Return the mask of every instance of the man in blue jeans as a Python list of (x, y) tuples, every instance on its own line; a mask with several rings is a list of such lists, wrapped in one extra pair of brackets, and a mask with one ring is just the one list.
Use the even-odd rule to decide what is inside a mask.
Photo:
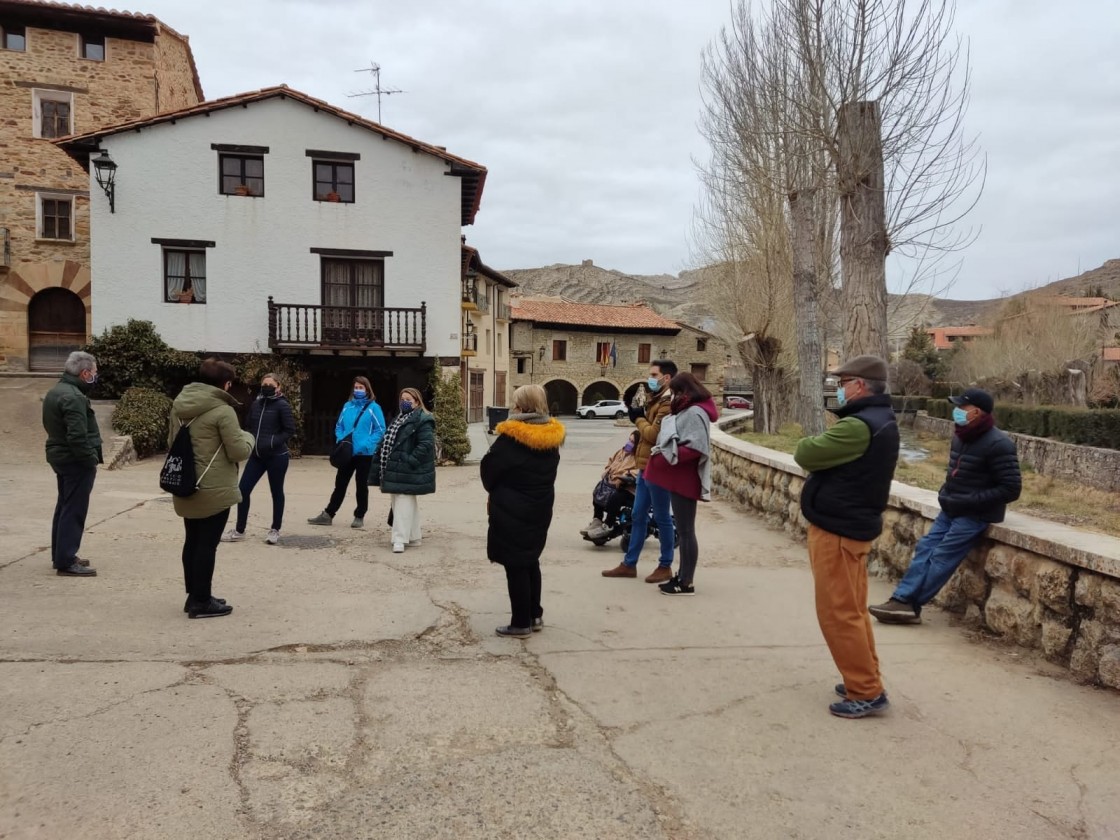
[(670, 491), (645, 482), (643, 473), (657, 439), (663, 419), (669, 415), (672, 396), (667, 384), (678, 371), (676, 364), (668, 360), (658, 360), (651, 364), (647, 386), (650, 395), (644, 410), (640, 407), (630, 407), (630, 416), (637, 428), (639, 437), (635, 451), (635, 460), (638, 471), (632, 515), (632, 528), (624, 560), (616, 567), (602, 572), (603, 577), (633, 578), (637, 576), (636, 566), (648, 533), (649, 514), (651, 509), (659, 531), (660, 551), (658, 568), (644, 579), (648, 583), (661, 583), (671, 580), (674, 549), (674, 532), (670, 508)]
[(889, 600), (883, 604), (869, 607), (870, 613), (883, 623), (918, 624), (923, 606), (934, 598), (985, 532), (989, 524), (1003, 522), (1007, 504), (1018, 499), (1021, 491), (1021, 477), (1016, 445), (1007, 435), (995, 427), (992, 413), (994, 406), (991, 395), (980, 389), (969, 389), (949, 400), (954, 403), (953, 418), (956, 427), (945, 481), (939, 492), (941, 511), (929, 532), (919, 541), (907, 572)]

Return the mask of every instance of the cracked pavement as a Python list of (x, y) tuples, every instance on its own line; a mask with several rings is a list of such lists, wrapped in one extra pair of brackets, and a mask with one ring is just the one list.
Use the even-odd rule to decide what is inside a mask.
[[(484, 498), (473, 466), (439, 469), (437, 495), (423, 499), (424, 545), (393, 556), (388, 543), (387, 500), (373, 492), (365, 531), (348, 529), (348, 506), (331, 529), (304, 525), (329, 494), (333, 473), (323, 459), (296, 460), (289, 472), (284, 544), (266, 546), (267, 485), (255, 491), (249, 541), (220, 547), (214, 590), (236, 607), (229, 619), (190, 622), (181, 611), (180, 522), (156, 487), (158, 463), (98, 475), (83, 552), (100, 571), (95, 580), (57, 578), (46, 554), (55, 483), (46, 465), (0, 456), (0, 838), (497, 838), (941, 838), (1120, 838), (1120, 696), (1079, 686), (1023, 651), (979, 641), (935, 611), (922, 627), (875, 627), (892, 709), (884, 718), (845, 722), (826, 714), (836, 674), (815, 623), (805, 547), (721, 501), (701, 507), (701, 558), (695, 598), (666, 598), (640, 580), (603, 580), (598, 573), (619, 560), (617, 541), (599, 549), (579, 539), (598, 471), (625, 433), (609, 423), (572, 423), (562, 458), (556, 513), (544, 559), (545, 631), (526, 641), (497, 638), (492, 629), (509, 618), (503, 574), (485, 560)], [(889, 583), (872, 581), (872, 598), (887, 597)], [(639, 569), (652, 569), (651, 543)]]

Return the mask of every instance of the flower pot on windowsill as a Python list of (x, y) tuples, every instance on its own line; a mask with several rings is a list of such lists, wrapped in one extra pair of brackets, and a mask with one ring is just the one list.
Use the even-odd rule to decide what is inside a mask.
[(178, 294), (178, 302), (188, 304), (193, 302), (194, 296), (192, 290), (187, 290)]
[(327, 194), (326, 199), (329, 202), (339, 203), (341, 200), (341, 196), (336, 192), (332, 192)]
[(249, 186), (245, 184), (240, 184), (235, 187), (235, 194), (239, 196), (251, 196), (252, 194), (251, 190)]

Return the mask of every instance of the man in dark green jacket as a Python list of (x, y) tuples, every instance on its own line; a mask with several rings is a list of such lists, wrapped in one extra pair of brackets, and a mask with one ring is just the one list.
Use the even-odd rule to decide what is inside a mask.
[(83, 352), (73, 352), (67, 359), (61, 379), (45, 396), (43, 404), (43, 425), (47, 434), (45, 458), (57, 476), (57, 498), (52, 527), (51, 552), (52, 564), (59, 576), (96, 576), (96, 571), (78, 556), (97, 468), (102, 461), (102, 441), (88, 393), (97, 380), (97, 364), (93, 356)]

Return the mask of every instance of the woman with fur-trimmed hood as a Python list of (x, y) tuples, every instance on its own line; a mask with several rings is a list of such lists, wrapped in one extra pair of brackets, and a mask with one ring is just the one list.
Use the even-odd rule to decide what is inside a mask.
[(545, 391), (540, 385), (524, 385), (513, 394), (514, 413), (496, 427), (497, 439), (482, 460), (480, 468), (482, 482), (489, 495), (488, 505), (489, 525), (487, 547), (488, 559), (505, 567), (511, 607), (511, 624), (496, 628), (497, 635), (525, 638), (542, 629), (540, 557), (544, 549), (552, 517), (555, 494), (554, 486), (559, 462), (559, 449), (566, 437), (563, 425), (549, 416)]

